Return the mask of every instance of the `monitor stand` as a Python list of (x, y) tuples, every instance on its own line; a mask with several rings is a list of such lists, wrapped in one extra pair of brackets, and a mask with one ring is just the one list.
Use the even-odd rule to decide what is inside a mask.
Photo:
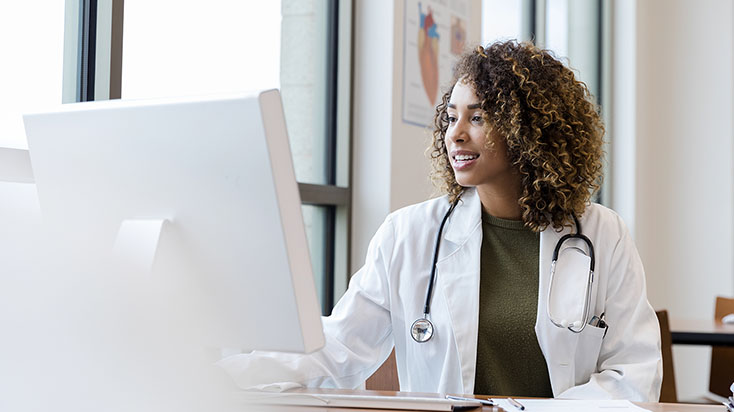
[(166, 222), (170, 223), (169, 219), (126, 219), (121, 224), (113, 249), (114, 255), (121, 259), (132, 267), (145, 273), (150, 273), (152, 269), (159, 243), (163, 226)]

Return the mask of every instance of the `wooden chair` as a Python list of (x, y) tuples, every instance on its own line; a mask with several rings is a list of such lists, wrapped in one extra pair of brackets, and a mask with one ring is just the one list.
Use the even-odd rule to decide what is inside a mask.
[[(734, 348), (719, 346), (712, 346), (711, 364), (709, 382), (709, 392), (692, 399), (682, 401), (687, 403), (706, 404), (718, 404), (729, 396), (731, 396), (730, 386), (734, 380)], [(734, 298), (717, 297), (715, 305), (715, 320), (720, 320), (726, 315), (734, 312)]]
[[(730, 387), (734, 379), (734, 348), (728, 347), (714, 346), (712, 349), (709, 388), (709, 392), (726, 398), (732, 395)], [(715, 319), (719, 321), (726, 315), (734, 312), (734, 298), (717, 297), (715, 307)]]
[(676, 388), (672, 352), (672, 338), (670, 330), (667, 311), (662, 310), (656, 312), (660, 326), (661, 336), (661, 346), (663, 365), (663, 377), (660, 398), (659, 402), (667, 402), (678, 403)]
[(395, 351), (393, 350), (391, 354), (381, 366), (366, 382), (366, 390), (400, 391), (399, 382), (397, 372), (397, 368), (395, 356)]

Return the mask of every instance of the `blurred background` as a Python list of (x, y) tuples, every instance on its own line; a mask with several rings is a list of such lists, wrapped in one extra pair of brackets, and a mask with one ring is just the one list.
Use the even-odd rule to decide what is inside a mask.
[[(346, 288), (350, 274), (361, 266), (369, 240), (389, 211), (434, 197), (425, 150), (430, 138), (430, 118), (436, 86), (440, 95), (445, 89), (456, 52), (501, 39), (527, 40), (549, 49), (570, 66), (588, 86), (604, 116), (607, 133), (604, 183), (596, 200), (620, 213), (631, 230), (645, 266), (649, 298), (655, 309), (667, 309), (672, 318), (712, 319), (715, 296), (734, 297), (734, 4), (728, 0), (322, 0), (243, 1), (233, 0), (47, 0), (0, 3), (0, 86), (0, 146), (15, 149), (21, 158), (27, 148), (21, 114), (44, 106), (90, 100), (151, 98), (270, 88), (281, 88), (322, 309), (327, 315)], [(711, 347), (676, 345), (673, 350), (679, 399), (693, 398), (708, 390)], [(31, 205), (6, 213), (38, 213)], [(14, 201), (3, 195), (5, 205)]]

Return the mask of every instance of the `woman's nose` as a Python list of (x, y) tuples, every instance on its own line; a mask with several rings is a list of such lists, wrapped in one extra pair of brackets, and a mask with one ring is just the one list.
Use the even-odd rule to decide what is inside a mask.
[(447, 132), (447, 137), (453, 142), (463, 142), (466, 136), (464, 127), (461, 121), (457, 121)]

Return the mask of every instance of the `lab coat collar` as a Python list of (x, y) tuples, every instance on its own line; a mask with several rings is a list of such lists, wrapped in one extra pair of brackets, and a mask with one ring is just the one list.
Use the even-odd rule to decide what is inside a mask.
[(475, 188), (467, 188), (464, 191), (455, 209), (446, 224), (444, 239), (459, 245), (463, 244), (472, 233), (474, 228), (481, 224), (482, 208), (479, 196)]

